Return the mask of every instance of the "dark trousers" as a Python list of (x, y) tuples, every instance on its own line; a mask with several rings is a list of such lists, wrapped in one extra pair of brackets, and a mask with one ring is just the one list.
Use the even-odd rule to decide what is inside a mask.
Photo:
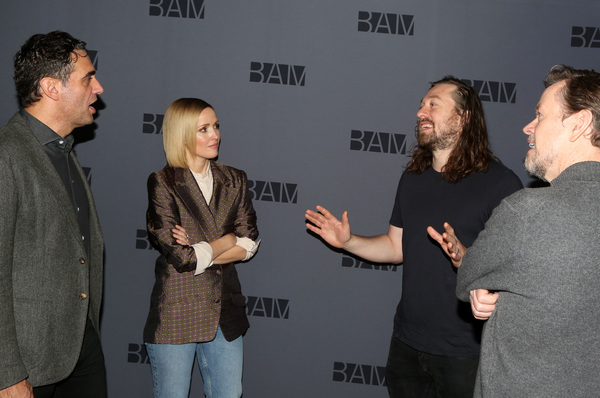
[(34, 398), (106, 398), (107, 394), (106, 379), (106, 374), (103, 354), (98, 334), (88, 318), (80, 356), (73, 372), (65, 379), (57, 383), (33, 388)]
[(386, 369), (386, 379), (389, 395), (393, 398), (410, 398), (457, 397), (472, 398), (479, 359), (478, 357), (446, 357), (427, 354), (412, 348), (396, 338), (392, 337)]

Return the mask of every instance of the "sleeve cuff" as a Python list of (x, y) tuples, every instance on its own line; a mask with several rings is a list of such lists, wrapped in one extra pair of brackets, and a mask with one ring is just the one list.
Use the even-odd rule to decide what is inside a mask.
[(246, 237), (236, 237), (237, 241), (236, 245), (241, 247), (245, 249), (247, 252), (246, 256), (244, 259), (244, 261), (248, 260), (253, 257), (256, 252), (261, 241), (260, 240), (254, 241)]
[(197, 262), (196, 271), (195, 269), (194, 275), (202, 274), (205, 270), (213, 264), (213, 252), (211, 246), (206, 242), (201, 242), (192, 245), (196, 254)]

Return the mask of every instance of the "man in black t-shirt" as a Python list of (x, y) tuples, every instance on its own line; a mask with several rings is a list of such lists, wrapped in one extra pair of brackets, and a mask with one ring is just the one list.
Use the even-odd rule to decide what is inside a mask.
[[(307, 228), (322, 237), (328, 243), (372, 262), (403, 264), (402, 296), (394, 319), (394, 328), (386, 369), (386, 379), (390, 397), (472, 397), (479, 355), (480, 323), (471, 316), (469, 305), (456, 299), (456, 262), (475, 239), (494, 209), (503, 198), (522, 188), (522, 184), (516, 175), (500, 163), (488, 148), (488, 135), (480, 99), (473, 89), (454, 77), (448, 76), (432, 84), (418, 111), (417, 142), (412, 158), (400, 180), (388, 233), (379, 236), (367, 237), (351, 234), (347, 211), (343, 212), (341, 222), (322, 206), (316, 206), (318, 212), (306, 210)], [(434, 229), (451, 231), (461, 238), (464, 246), (458, 241), (445, 243), (452, 257), (447, 256), (436, 240), (428, 238), (428, 226), (431, 235), (440, 238)]]

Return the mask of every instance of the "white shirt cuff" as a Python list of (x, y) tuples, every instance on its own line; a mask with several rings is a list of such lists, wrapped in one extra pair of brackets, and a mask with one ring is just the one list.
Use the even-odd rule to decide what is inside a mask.
[(206, 268), (210, 267), (213, 263), (213, 252), (211, 247), (208, 243), (203, 241), (192, 245), (193, 249), (194, 248), (197, 260), (197, 264), (196, 269), (194, 275), (198, 275), (203, 273)]
[(247, 252), (246, 256), (244, 260), (244, 261), (248, 260), (252, 257), (253, 257), (257, 250), (260, 243), (260, 240), (254, 241), (246, 237), (236, 237), (237, 241), (236, 245), (241, 247), (244, 248)]

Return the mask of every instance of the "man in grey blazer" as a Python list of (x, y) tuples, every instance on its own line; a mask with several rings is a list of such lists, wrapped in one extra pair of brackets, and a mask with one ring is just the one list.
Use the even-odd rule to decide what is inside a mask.
[(73, 138), (70, 134), (75, 128), (91, 124), (95, 110), (92, 105), (104, 90), (97, 79), (84, 43), (63, 32), (57, 31), (31, 36), (15, 56), (15, 83), (21, 108), (0, 131), (0, 299), (0, 397), (106, 397), (106, 380), (103, 356), (99, 338), (99, 323), (103, 278), (103, 238), (92, 195), (84, 173), (72, 150)]

